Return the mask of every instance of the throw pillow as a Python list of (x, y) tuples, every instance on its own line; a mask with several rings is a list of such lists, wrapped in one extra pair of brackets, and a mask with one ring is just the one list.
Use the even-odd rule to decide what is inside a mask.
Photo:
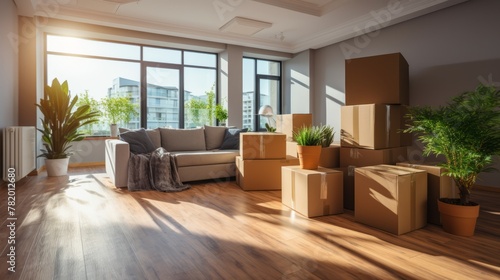
[(220, 148), (224, 138), (226, 130), (226, 127), (220, 126), (211, 126), (205, 125), (204, 128), (206, 147), (207, 150), (211, 150)]
[[(160, 132), (158, 128), (154, 129), (145, 129), (145, 130), (153, 144), (154, 144), (155, 148), (157, 148), (161, 147), (161, 139)], [(128, 131), (134, 131), (133, 129), (123, 128), (119, 128), (119, 134), (124, 133)]]
[(138, 154), (143, 154), (150, 153), (156, 149), (153, 143), (146, 132), (146, 130), (141, 128), (137, 130), (131, 130), (120, 134), (120, 138), (125, 142), (129, 143), (131, 153)]
[(241, 129), (233, 128), (228, 128), (226, 131), (224, 139), (220, 149), (239, 149), (239, 144), (240, 140), (239, 137), (241, 132), (247, 132), (248, 128)]

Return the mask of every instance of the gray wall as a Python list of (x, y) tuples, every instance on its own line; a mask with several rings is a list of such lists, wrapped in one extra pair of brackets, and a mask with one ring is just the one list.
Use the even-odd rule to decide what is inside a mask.
[[(5, 127), (10, 126), (17, 125), (18, 119), (17, 117), (18, 113), (18, 63), (17, 57), (18, 57), (16, 42), (18, 31), (18, 20), (16, 7), (12, 0), (0, 1), (0, 75), (0, 94), (1, 98), (0, 107), (0, 136), (1, 136)], [(0, 169), (3, 173), (3, 160), (0, 160)], [(3, 149), (0, 149), (0, 159), (3, 159)], [(2, 137), (0, 137), (0, 148), (2, 146)]]
[[(313, 63), (316, 75), (313, 80), (315, 86), (314, 119), (315, 123), (333, 123), (336, 130), (340, 131), (340, 104), (344, 103), (345, 91), (345, 59), (399, 52), (403, 54), (410, 66), (410, 105), (443, 105), (452, 97), (464, 91), (473, 89), (481, 82), (500, 86), (500, 38), (498, 31), (500, 24), (500, 0), (473, 0), (383, 29), (374, 33), (364, 34), (356, 38), (316, 50)], [(500, 173), (482, 174), (478, 184), (492, 186), (500, 186)], [(423, 161), (420, 145), (416, 142), (410, 151), (413, 161)]]

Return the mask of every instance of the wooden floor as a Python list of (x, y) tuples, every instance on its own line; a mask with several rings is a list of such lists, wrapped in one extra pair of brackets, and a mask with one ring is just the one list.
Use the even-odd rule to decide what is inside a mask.
[[(354, 222), (353, 212), (311, 219), (296, 214), (281, 204), (281, 191), (244, 192), (233, 181), (193, 184), (191, 189), (178, 193), (163, 193), (152, 191), (132, 193), (112, 186), (101, 167), (71, 169), (70, 176), (47, 178), (45, 174), (24, 179), (16, 184), (15, 231), (11, 234), (7, 225), (11, 223), (7, 211), (7, 185), (1, 185), (0, 279), (500, 279), (500, 193), (477, 191), (472, 199), (482, 205), (475, 236), (470, 238), (453, 236), (432, 225), (404, 235), (397, 236)], [(10, 247), (8, 240), (15, 240), (15, 272), (8, 271)]]

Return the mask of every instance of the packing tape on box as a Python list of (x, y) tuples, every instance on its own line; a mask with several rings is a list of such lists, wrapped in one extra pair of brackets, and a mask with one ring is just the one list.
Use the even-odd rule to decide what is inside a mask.
[(260, 156), (258, 157), (263, 158), (265, 157), (265, 150), (264, 135), (260, 135), (259, 148)]
[(322, 172), (324, 173), (321, 173), (321, 179), (320, 194), (320, 198), (321, 200), (325, 200), (327, 199), (327, 195), (328, 189), (326, 177), (327, 173), (326, 172)]
[(390, 147), (391, 125), (391, 105), (386, 105), (386, 146), (387, 148)]
[(295, 203), (295, 172), (292, 171), (291, 174), (291, 198), (292, 200), (291, 205), (292, 207), (290, 208), (294, 209), (296, 208)]
[(359, 120), (360, 122), (359, 115), (359, 107), (357, 106), (353, 106), (353, 129), (351, 139), (351, 144), (354, 145), (359, 145), (360, 132), (359, 125)]

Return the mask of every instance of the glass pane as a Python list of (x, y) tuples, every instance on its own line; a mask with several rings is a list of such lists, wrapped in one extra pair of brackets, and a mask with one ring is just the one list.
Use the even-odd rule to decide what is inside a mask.
[(199, 68), (185, 67), (184, 70), (184, 107), (185, 105), (184, 114), (184, 127), (191, 128), (207, 125), (215, 125), (214, 108), (215, 104), (216, 82), (216, 70)]
[[(260, 100), (259, 108), (264, 105), (270, 105), (272, 108), (275, 115), (277, 114), (278, 105), (278, 101), (279, 87), (280, 84), (279, 80), (273, 80), (260, 78), (259, 81), (259, 87), (258, 92)], [(265, 125), (266, 121), (271, 127), (276, 127), (276, 123), (273, 117), (268, 117), (260, 116), (259, 124), (260, 124), (259, 130), (266, 130)]]
[(147, 87), (147, 128), (167, 127), (174, 128), (179, 128), (179, 70), (175, 69), (155, 67), (147, 67), (146, 71)]
[(162, 48), (144, 47), (143, 50), (143, 60), (148, 61), (165, 63), (180, 64), (181, 64), (182, 60), (182, 52), (179, 50), (175, 50)]
[[(140, 113), (139, 100), (140, 63), (111, 60), (55, 55), (47, 55), (47, 83), (51, 83), (54, 78), (58, 78), (61, 83), (67, 80), (70, 92), (73, 96), (78, 95), (81, 102), (85, 100), (92, 104), (101, 103), (103, 98), (110, 96), (128, 96), (136, 107), (136, 111)], [(85, 127), (81, 130), (87, 135), (110, 135), (109, 120), (102, 116), (99, 122)], [(120, 127), (139, 128), (139, 123), (140, 115), (132, 117), (129, 123), (119, 123)]]
[(140, 47), (135, 45), (108, 42), (93, 40), (69, 37), (47, 35), (47, 50), (50, 52), (56, 52), (72, 54), (96, 56), (125, 59), (140, 60)]
[(280, 74), (280, 63), (278, 62), (261, 60), (257, 60), (257, 74), (264, 75), (270, 75), (279, 76)]
[(185, 51), (184, 54), (184, 63), (185, 65), (189, 65), (207, 67), (216, 67), (216, 60), (217, 56), (214, 54), (195, 52)]
[(243, 58), (243, 80), (242, 115), (242, 127), (254, 130), (255, 104), (255, 70), (255, 60), (253, 59)]

